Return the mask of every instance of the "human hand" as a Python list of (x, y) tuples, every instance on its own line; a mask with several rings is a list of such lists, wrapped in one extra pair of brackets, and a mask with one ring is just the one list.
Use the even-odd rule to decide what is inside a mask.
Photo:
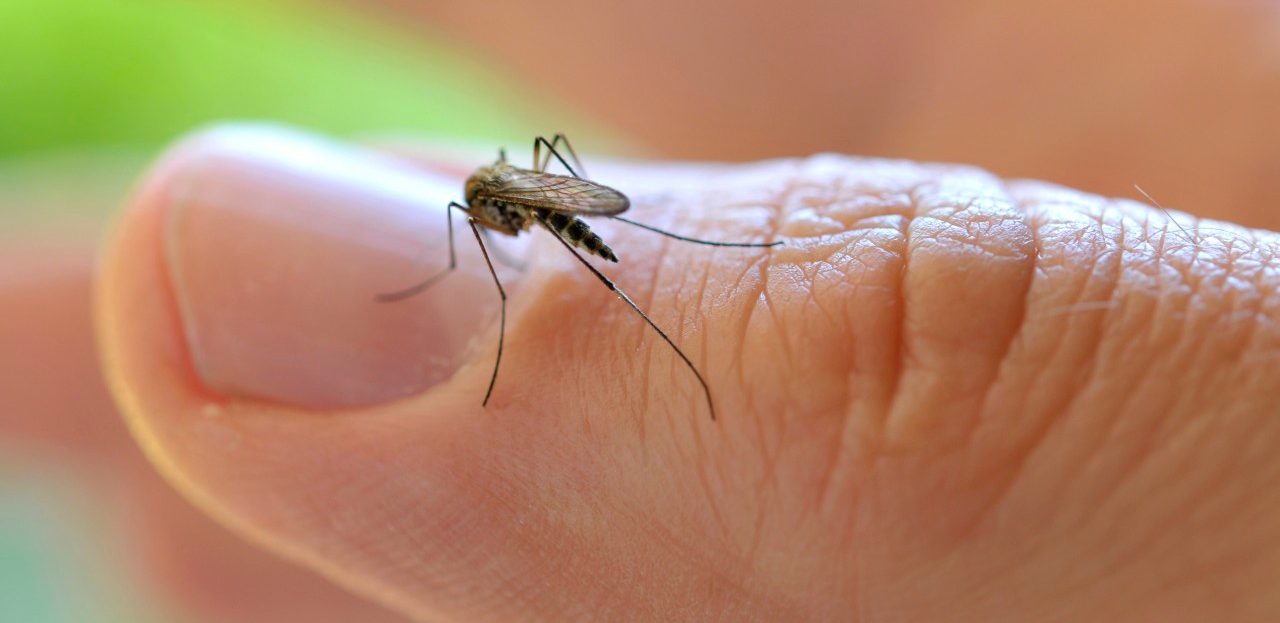
[(710, 384), (721, 419), (710, 422), (697, 384), (672, 352), (549, 238), (535, 237), (526, 274), (504, 273), (511, 299), (502, 371), (488, 409), (479, 407), (495, 351), (497, 298), (481, 259), (460, 235), (460, 272), (421, 296), (391, 306), (372, 300), (443, 265), (445, 202), (458, 198), (461, 178), (276, 130), (234, 127), (192, 138), (158, 164), (121, 223), (103, 263), (97, 313), (108, 373), (137, 438), (166, 476), (206, 511), (263, 545), (420, 619), (879, 619), (945, 620), (1265, 618), (1276, 615), (1277, 435), (1280, 349), (1277, 235), (1218, 223), (1173, 225), (1162, 211), (1031, 182), (1005, 182), (974, 169), (828, 156), (734, 167), (588, 163), (597, 178), (632, 195), (635, 218), (709, 239), (784, 239), (787, 246), (769, 251), (689, 246), (606, 221), (598, 226), (623, 261), (607, 269), (697, 363)]

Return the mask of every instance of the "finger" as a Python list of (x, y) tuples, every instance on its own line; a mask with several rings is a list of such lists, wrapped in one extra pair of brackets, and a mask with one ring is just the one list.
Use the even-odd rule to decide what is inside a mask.
[[(623, 261), (612, 274), (706, 373), (724, 418), (714, 425), (703, 414), (699, 387), (663, 342), (546, 237), (537, 238), (533, 265), (512, 301), (502, 375), (488, 410), (479, 407), (494, 352), (493, 301), (464, 305), (461, 292), (403, 316), (351, 301), (411, 252), (385, 245), (413, 215), (446, 202), (456, 184), (367, 154), (288, 134), (240, 129), (193, 138), (155, 170), (123, 222), (107, 259), (99, 313), (111, 377), (137, 435), (166, 474), (203, 507), (261, 542), (421, 618), (573, 618), (577, 610), (648, 618), (695, 618), (714, 612), (779, 619), (873, 607), (916, 612), (962, 602), (977, 620), (1000, 606), (972, 590), (975, 581), (1009, 590), (1020, 603), (1047, 603), (1059, 594), (1051, 583), (1020, 581), (1067, 569), (1091, 579), (1088, 607), (1114, 613), (1122, 593), (1153, 597), (1184, 574), (1174, 543), (1194, 543), (1214, 560), (1240, 555), (1245, 542), (1214, 542), (1190, 519), (1149, 540), (1148, 527), (1171, 509), (1197, 504), (1221, 517), (1271, 516), (1265, 453), (1248, 453), (1251, 471), (1224, 488), (1203, 477), (1163, 491), (1159, 485), (1188, 461), (1227, 470), (1231, 443), (1277, 438), (1261, 397), (1280, 389), (1280, 380), (1223, 361), (1275, 355), (1273, 278), (1274, 238), (1223, 226), (1178, 243), (1153, 210), (1029, 184), (1010, 185), (974, 169), (828, 157), (739, 167), (596, 167), (602, 181), (627, 188), (638, 219), (706, 238), (784, 238), (788, 246), (774, 251), (708, 250), (601, 225)], [(411, 351), (383, 350), (378, 335), (436, 334), (453, 312), (472, 320), (455, 369), (412, 360), (452, 343), (432, 338)], [(1182, 439), (1211, 435), (1219, 441), (1155, 453), (1129, 427)], [(412, 399), (380, 382), (405, 365), (420, 366)], [(1230, 574), (1238, 582), (1267, 580), (1278, 567), (1274, 557)], [(1253, 311), (1207, 330), (1233, 304), (1242, 279)], [(1230, 520), (1231, 533), (1267, 539), (1270, 527)], [(1116, 566), (1117, 551), (1151, 553), (1143, 565)], [(1133, 475), (1123, 499), (1108, 499), (1106, 486)], [(413, 228), (439, 236), (442, 219), (427, 218)], [(491, 288), (482, 271), (460, 287)], [(905, 581), (918, 587), (910, 604), (899, 601)], [(1105, 452), (1103, 466), (1088, 466), (1089, 452)], [(1226, 418), (1198, 418), (1212, 406)]]
[(91, 416), (115, 411), (99, 374), (88, 311), (94, 252), (90, 243), (42, 234), (0, 242), (0, 324), (0, 406), (0, 438), (25, 448), (79, 461), (91, 461), (100, 466), (115, 459), (115, 448), (126, 447), (130, 440), (109, 418)]

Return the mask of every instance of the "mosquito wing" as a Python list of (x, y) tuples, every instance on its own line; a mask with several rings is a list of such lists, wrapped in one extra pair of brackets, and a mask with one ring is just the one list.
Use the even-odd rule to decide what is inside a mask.
[(584, 179), (522, 170), (518, 170), (513, 174), (506, 176), (496, 185), (485, 189), (481, 192), (486, 197), (523, 206), (560, 212), (607, 216), (619, 214), (627, 210), (630, 205), (629, 199), (618, 190)]

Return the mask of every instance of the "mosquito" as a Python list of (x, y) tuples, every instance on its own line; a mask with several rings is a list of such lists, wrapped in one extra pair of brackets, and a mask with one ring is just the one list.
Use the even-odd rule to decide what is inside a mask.
[[(449, 265), (438, 273), (408, 288), (378, 295), (376, 300), (384, 302), (400, 301), (425, 291), (457, 268), (452, 217), (455, 209), (464, 213), (495, 283), (501, 302), (500, 330), (496, 357), (490, 381), (482, 405), (486, 407), (494, 389), (502, 357), (505, 332), (507, 295), (493, 266), (483, 233), (489, 230), (513, 237), (538, 225), (547, 231), (599, 280), (642, 318), (671, 348), (696, 377), (704, 392), (712, 421), (716, 418), (710, 390), (702, 374), (676, 343), (619, 287), (586, 259), (579, 250), (616, 263), (619, 259), (606, 243), (580, 217), (604, 217), (616, 220), (677, 240), (710, 246), (763, 248), (781, 245), (782, 241), (764, 243), (708, 241), (680, 235), (618, 216), (630, 208), (630, 199), (618, 190), (589, 180), (575, 151), (563, 133), (558, 133), (549, 141), (541, 135), (533, 141), (533, 169), (525, 169), (509, 164), (503, 148), (493, 164), (479, 168), (466, 180), (464, 188), (465, 205), (450, 201), (446, 210), (449, 241)], [(565, 168), (569, 176), (548, 173), (547, 168), (553, 157)], [(556, 147), (562, 146), (572, 160), (572, 165)]]

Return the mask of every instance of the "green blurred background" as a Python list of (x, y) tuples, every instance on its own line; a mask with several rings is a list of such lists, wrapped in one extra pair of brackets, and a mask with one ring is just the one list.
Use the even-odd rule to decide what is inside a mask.
[[(103, 209), (102, 198), (113, 196), (162, 145), (183, 133), (218, 119), (263, 119), (300, 125), (347, 138), (395, 131), (447, 139), (526, 143), (533, 133), (553, 131), (571, 117), (578, 134), (591, 134), (578, 115), (571, 115), (532, 88), (473, 59), (417, 23), (400, 30), (390, 13), (334, 3), (134, 0), (3, 0), (0, 4), (0, 218), (48, 221), (50, 209), (74, 214)], [(68, 170), (76, 170), (78, 182), (72, 189), (65, 182)]]
[[(446, 140), (525, 143), (534, 132), (553, 130), (569, 115), (560, 107), (427, 32), (419, 23), (402, 30), (386, 14), (338, 4), (277, 2), (126, 0), (0, 0), (0, 246), (43, 230), (97, 237), (103, 221), (119, 206), (133, 180), (164, 145), (183, 133), (218, 119), (260, 119), (296, 124), (341, 136), (357, 138), (394, 131)], [(118, 528), (93, 485), (63, 471), (56, 459), (28, 446), (6, 447), (0, 438), (0, 623), (188, 620), (157, 602), (145, 585), (142, 567), (117, 540)]]

